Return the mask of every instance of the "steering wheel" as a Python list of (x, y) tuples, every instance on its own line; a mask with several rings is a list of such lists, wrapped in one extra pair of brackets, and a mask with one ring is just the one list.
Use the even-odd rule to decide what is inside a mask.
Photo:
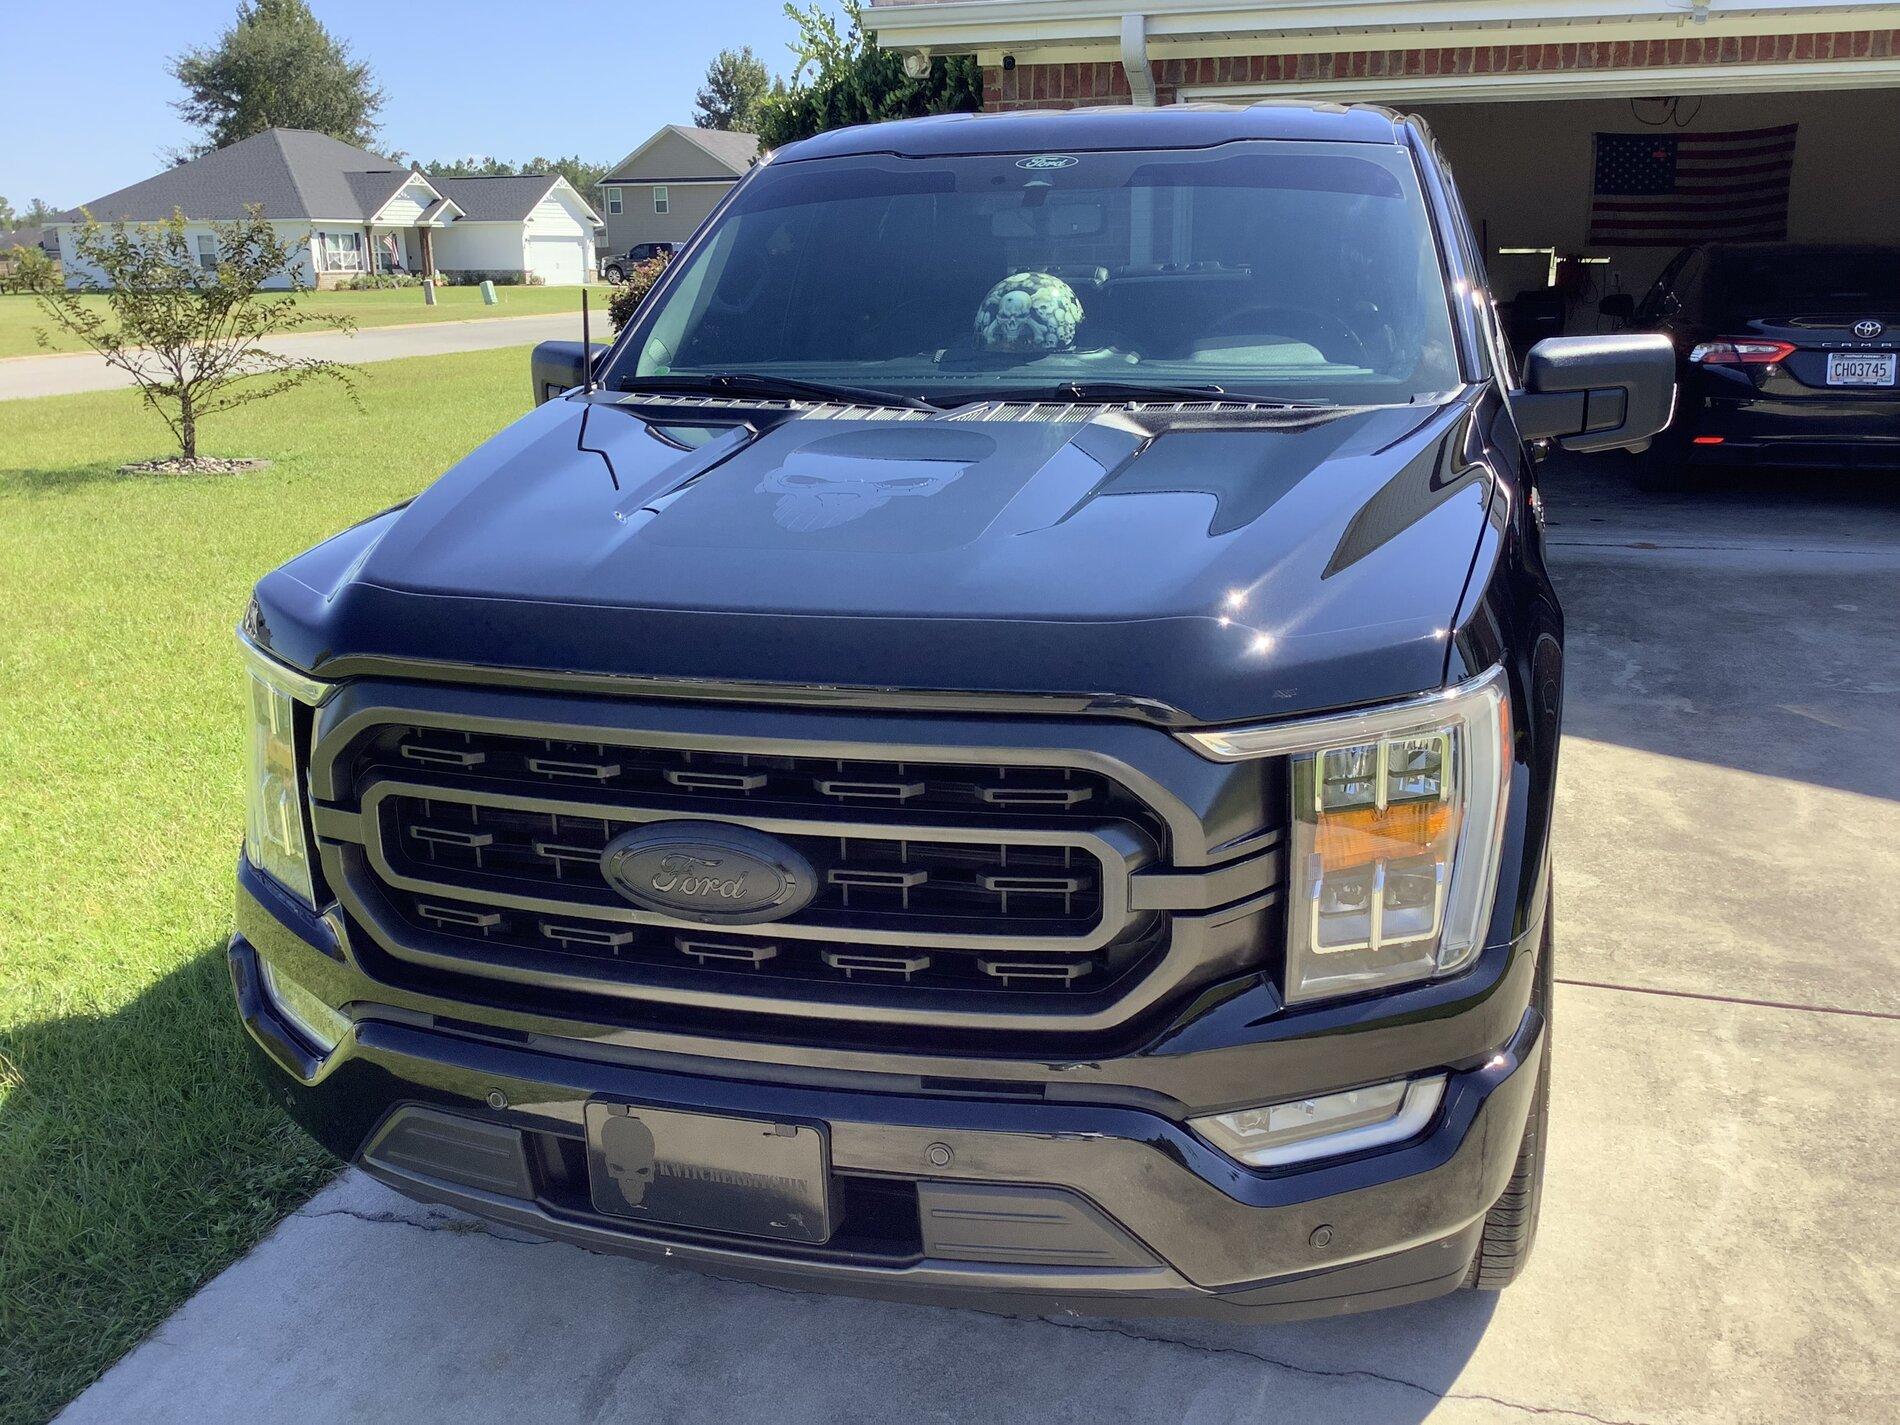
[(1331, 360), (1341, 342), (1356, 365), (1371, 365), (1364, 342), (1357, 332), (1343, 320), (1326, 312), (1302, 307), (1261, 305), (1237, 310), (1214, 324), (1213, 333), (1217, 335), (1269, 334), (1294, 338), (1317, 348)]

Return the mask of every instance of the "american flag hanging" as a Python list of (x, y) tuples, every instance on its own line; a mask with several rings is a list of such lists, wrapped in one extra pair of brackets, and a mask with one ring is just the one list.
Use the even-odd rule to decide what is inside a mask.
[(1593, 246), (1673, 246), (1720, 240), (1782, 240), (1786, 235), (1789, 187), (1798, 125), (1790, 124), (1775, 128), (1715, 133), (1597, 133), (1589, 241)]

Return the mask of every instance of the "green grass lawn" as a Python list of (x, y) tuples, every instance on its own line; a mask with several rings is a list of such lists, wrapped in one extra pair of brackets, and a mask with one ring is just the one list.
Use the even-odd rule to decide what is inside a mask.
[[(576, 287), (498, 287), (498, 306), (484, 306), (479, 287), (452, 287), (439, 290), (437, 307), (425, 306), (420, 288), (394, 289), (358, 292), (330, 291), (302, 294), (298, 301), (309, 309), (349, 316), (361, 327), (538, 314), (578, 310), (581, 295)], [(0, 295), (0, 358), (46, 353), (37, 340), (35, 328), (47, 328), (55, 352), (84, 350), (83, 346), (47, 321), (37, 302), (23, 295)], [(597, 316), (605, 323), (606, 288), (591, 295)], [(104, 310), (104, 298), (89, 297), (84, 300)]]
[(240, 477), (119, 477), (119, 463), (167, 453), (167, 432), (129, 391), (0, 403), (0, 1046), (0, 1425), (41, 1422), (334, 1171), (267, 1100), (244, 1059), (223, 959), (241, 825), (242, 677), (232, 630), (254, 579), (303, 547), (412, 493), (526, 406), (526, 348), (370, 364), (361, 371), (362, 413), (325, 385), (246, 407), (208, 423), (205, 454), (269, 456), (273, 468)]

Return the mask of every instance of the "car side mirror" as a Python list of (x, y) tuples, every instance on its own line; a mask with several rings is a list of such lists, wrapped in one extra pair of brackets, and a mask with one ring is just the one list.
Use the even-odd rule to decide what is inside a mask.
[(1602, 298), (1598, 304), (1598, 311), (1602, 316), (1627, 323), (1635, 320), (1636, 306), (1634, 297), (1628, 293), (1613, 293)]
[[(587, 347), (579, 341), (544, 341), (533, 347), (531, 358), (532, 399), (538, 405), (582, 384), (586, 376)], [(605, 350), (596, 345), (593, 349), (595, 361)]]
[(1673, 414), (1676, 386), (1676, 358), (1672, 341), (1663, 334), (1615, 334), (1549, 338), (1534, 345), (1526, 356), (1524, 388), (1512, 394), (1511, 409), (1524, 440), (1555, 438), (1565, 451), (1588, 452), (1640, 447), (1667, 426)]

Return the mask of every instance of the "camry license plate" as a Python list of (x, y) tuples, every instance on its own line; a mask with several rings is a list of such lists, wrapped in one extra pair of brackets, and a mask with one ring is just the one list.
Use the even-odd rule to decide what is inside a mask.
[(1825, 380), (1829, 386), (1894, 386), (1896, 382), (1896, 369), (1900, 362), (1900, 353), (1855, 353), (1838, 352), (1829, 354)]
[(825, 1134), (813, 1126), (688, 1113), (594, 1102), (585, 1111), (592, 1202), (598, 1211), (615, 1216), (744, 1235), (813, 1243), (825, 1242), (832, 1233)]

